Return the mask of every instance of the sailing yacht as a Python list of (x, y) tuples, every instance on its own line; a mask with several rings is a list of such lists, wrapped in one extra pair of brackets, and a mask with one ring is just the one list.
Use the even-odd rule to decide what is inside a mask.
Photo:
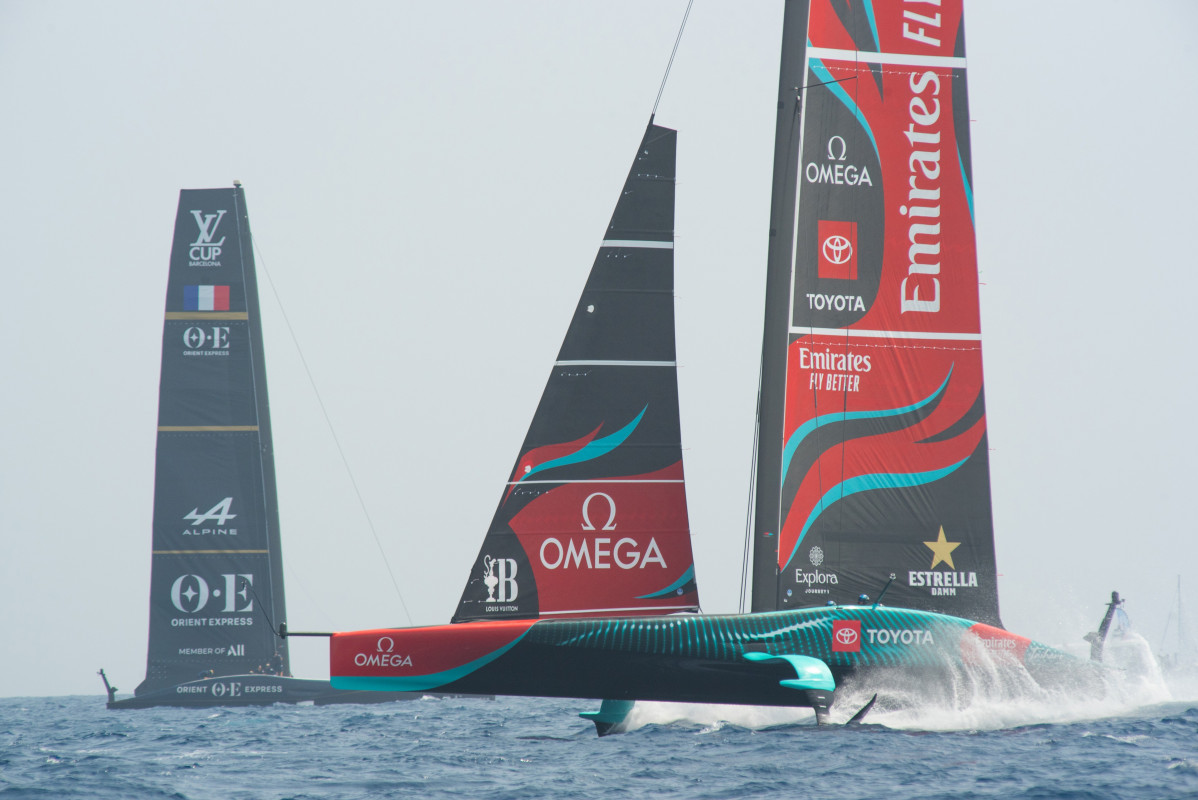
[(783, 25), (756, 447), (751, 614), (701, 615), (689, 532), (678, 408), (672, 295), (676, 132), (649, 120), (541, 399), (449, 625), (336, 633), (330, 647), (332, 684), (337, 688), (453, 691), (601, 699), (602, 708), (587, 714), (601, 734), (619, 731), (634, 700), (804, 706), (828, 723), (837, 689), (849, 681), (866, 688), (895, 673), (909, 685), (941, 685), (970, 664), (980, 663), (1075, 691), (1102, 686), (1099, 667), (1003, 629), (999, 613), (984, 398), (962, 2), (862, 2), (786, 0)]
[(110, 708), (121, 709), (166, 705), (195, 707), (289, 703), (373, 702), (416, 698), (420, 694), (341, 692), (324, 680), (292, 677), (288, 641), (274, 630), (286, 622), (279, 513), (257, 283), (244, 190), (237, 181), (233, 187), (180, 191), (170, 262), (163, 332), (155, 475), (147, 665), (145, 677), (131, 697), (120, 697), (101, 669)]

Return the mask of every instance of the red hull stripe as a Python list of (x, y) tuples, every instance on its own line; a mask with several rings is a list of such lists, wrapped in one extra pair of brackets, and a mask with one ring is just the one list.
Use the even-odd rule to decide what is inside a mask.
[(460, 679), (495, 660), (513, 647), (528, 631), (536, 620), (505, 620), (407, 629), (385, 629), (333, 634), (330, 645), (330, 668), (334, 688), (353, 689), (355, 679), (367, 680), (374, 686), (383, 678), (398, 691), (420, 691), (433, 689)]

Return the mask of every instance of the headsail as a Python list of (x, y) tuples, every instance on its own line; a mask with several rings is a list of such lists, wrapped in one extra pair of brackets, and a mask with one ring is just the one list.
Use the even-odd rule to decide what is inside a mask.
[(289, 674), (287, 642), (276, 638), (266, 621), (285, 622), (278, 512), (258, 296), (244, 192), (239, 185), (229, 189), (183, 190), (180, 194), (170, 264), (163, 337), (156, 461), (149, 639), (146, 676), (136, 694), (193, 680), (202, 675), (244, 674), (264, 667), (282, 674)]
[(675, 356), (673, 297), (673, 241), (676, 132), (650, 124), (646, 131), (529, 430), (459, 604), (454, 621), (575, 615), (598, 616), (697, 610), (698, 605), (684, 486)]
[(753, 610), (768, 610), (856, 600), (860, 594), (875, 596), (894, 574), (886, 603), (999, 624), (989, 486), (961, 1), (881, 3), (817, 0), (787, 5), (775, 173), (774, 211), (764, 353)]

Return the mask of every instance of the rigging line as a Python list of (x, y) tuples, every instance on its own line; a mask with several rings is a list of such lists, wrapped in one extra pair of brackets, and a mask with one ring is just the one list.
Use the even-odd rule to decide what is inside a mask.
[(673, 49), (670, 56), (651, 114), (651, 120), (655, 115), (663, 93), (683, 32), (693, 4), (694, 0), (688, 0), (687, 7), (677, 34)]
[(739, 613), (745, 613), (746, 594), (748, 582), (750, 551), (753, 529), (753, 523), (756, 488), (756, 467), (758, 456), (760, 437), (760, 410), (762, 390), (762, 376), (764, 363), (759, 370), (759, 380), (758, 395), (750, 469), (750, 475), (746, 514), (744, 548), (742, 556), (742, 565), (739, 604)]
[(296, 335), (284, 308), (276, 287), (267, 269), (257, 240), (253, 239), (253, 246), (257, 253), (264, 274), (278, 304), (285, 323), (296, 349), (345, 469), (394, 588), (409, 625), (413, 624), (412, 619), (402, 595), (393, 570), (386, 556), (372, 519), (326, 408)]
[(856, 81), (859, 76), (854, 75), (845, 78), (828, 81), (824, 81), (819, 83), (805, 84), (798, 88), (800, 91), (823, 86), (831, 85), (843, 82), (852, 81)]
[(268, 627), (275, 636), (281, 636), (274, 625), (271, 617), (266, 609), (266, 605), (261, 601), (253, 587), (252, 583), (242, 577), (240, 584), (242, 589), (248, 589), (252, 595), (268, 624)]

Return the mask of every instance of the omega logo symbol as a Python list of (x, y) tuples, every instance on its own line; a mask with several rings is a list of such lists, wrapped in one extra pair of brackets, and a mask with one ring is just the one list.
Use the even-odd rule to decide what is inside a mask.
[(393, 652), (394, 646), (393, 638), (384, 636), (377, 640), (376, 651), (382, 653), (389, 653)]
[(835, 638), (839, 644), (847, 646), (854, 644), (858, 639), (858, 633), (853, 628), (845, 627), (836, 631)]
[(852, 245), (846, 237), (837, 234), (827, 237), (824, 241), (822, 247), (823, 254), (829, 263), (839, 265), (847, 263), (852, 258)]
[(582, 508), (582, 516), (583, 520), (582, 529), (592, 531), (596, 529), (591, 520), (589, 510), (591, 502), (597, 497), (604, 498), (607, 502), (609, 509), (609, 514), (607, 522), (603, 525), (602, 530), (608, 531), (616, 529), (615, 519), (616, 517), (616, 505), (612, 497), (603, 492), (596, 492), (588, 496), (584, 501)]
[[(845, 160), (847, 153), (847, 146), (844, 139), (838, 135), (834, 135), (828, 140), (827, 149), (827, 156), (828, 160), (841, 161)], [(839, 142), (839, 157), (835, 153), (835, 143)]]

